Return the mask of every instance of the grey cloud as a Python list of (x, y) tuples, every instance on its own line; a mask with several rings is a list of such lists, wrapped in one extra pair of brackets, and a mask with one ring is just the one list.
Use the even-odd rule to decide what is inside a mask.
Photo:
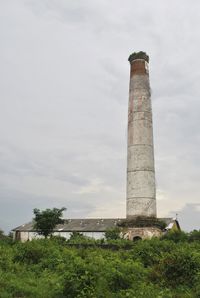
[[(194, 229), (199, 230), (200, 228), (200, 204), (198, 203), (194, 204), (186, 204), (181, 210), (177, 210), (178, 218), (180, 224), (182, 229), (189, 232), (190, 231)], [(170, 215), (172, 215), (171, 213)]]
[(15, 227), (29, 221), (33, 218), (33, 209), (36, 208), (43, 209), (56, 207), (60, 208), (64, 206), (68, 209), (64, 214), (64, 218), (77, 218), (85, 216), (95, 209), (91, 204), (88, 204), (86, 200), (84, 201), (78, 200), (72, 195), (69, 196), (64, 200), (58, 197), (46, 196), (35, 195), (21, 191), (18, 191), (10, 189), (4, 189), (2, 188), (0, 192), (1, 205), (0, 212), (0, 226), (6, 233)]
[(60, 0), (59, 2), (57, 1), (51, 0), (49, 1), (42, 1), (38, 2), (32, 1), (26, 1), (23, 3), (27, 6), (26, 7), (32, 10), (34, 14), (41, 17), (45, 17), (50, 18), (52, 17), (57, 19), (60, 21), (68, 23), (69, 22), (74, 22), (81, 23), (86, 21), (87, 20), (88, 12), (91, 10), (87, 8), (87, 4), (80, 1), (72, 2), (67, 5), (65, 1)]
[[(43, 156), (37, 153), (37, 155), (33, 152), (28, 152), (13, 145), (4, 143), (3, 146), (0, 145), (1, 158), (0, 163), (0, 175), (26, 176), (35, 176), (40, 177), (38, 176), (52, 177), (56, 179), (77, 185), (81, 186), (86, 184), (90, 181), (84, 177), (80, 177), (76, 174), (74, 174), (71, 170), (67, 172), (66, 169), (59, 168), (61, 162), (70, 158), (69, 156), (65, 156), (65, 160), (62, 156), (62, 161), (60, 161), (59, 155), (52, 158), (52, 154)], [(52, 159), (55, 160), (52, 163)]]
[[(20, 223), (31, 216), (29, 199), (21, 201), (19, 193), (26, 193), (25, 197), (36, 200), (39, 208), (51, 203), (55, 206), (64, 203), (67, 196), (70, 209), (74, 216), (101, 215), (118, 216), (125, 204), (126, 160), (126, 132), (129, 74), (128, 56), (132, 51), (145, 50), (150, 56), (150, 69), (154, 124), (156, 174), (158, 188), (165, 193), (164, 203), (174, 201), (174, 210), (187, 204), (193, 204), (199, 200), (199, 120), (200, 95), (198, 85), (200, 70), (198, 59), (200, 46), (199, 35), (199, 2), (194, 0), (193, 5), (186, 1), (176, 0), (171, 3), (155, 0), (148, 2), (127, 0), (123, 6), (119, 0), (104, 1), (68, 1), (43, 0), (35, 1), (2, 2), (0, 11), (1, 17), (0, 35), (2, 42), (1, 50), (0, 87), (1, 108), (0, 113), (0, 140), (1, 150), (0, 173), (0, 186), (6, 188), (11, 200), (0, 202), (0, 209), (8, 210), (15, 200), (21, 207)], [(2, 220), (6, 220), (5, 211), (2, 215)], [(167, 206), (166, 214), (171, 210)]]

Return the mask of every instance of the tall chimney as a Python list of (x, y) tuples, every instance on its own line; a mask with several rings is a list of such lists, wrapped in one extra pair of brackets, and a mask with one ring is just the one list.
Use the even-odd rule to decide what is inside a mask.
[(155, 181), (154, 158), (153, 135), (152, 119), (151, 94), (149, 80), (149, 56), (142, 52), (134, 53), (129, 57), (130, 67), (130, 80), (129, 97), (128, 120), (128, 146), (127, 169), (127, 218), (132, 218), (140, 216), (143, 217), (156, 217), (156, 200)]

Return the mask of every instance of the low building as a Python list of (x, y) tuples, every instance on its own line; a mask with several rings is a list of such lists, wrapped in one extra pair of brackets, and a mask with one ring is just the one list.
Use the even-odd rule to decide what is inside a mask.
[[(108, 219), (65, 219), (63, 224), (57, 225), (54, 231), (53, 235), (61, 236), (69, 239), (72, 232), (77, 232), (81, 233), (85, 236), (94, 238), (95, 239), (101, 239), (105, 237), (104, 235), (107, 230), (121, 225), (122, 222), (127, 219), (121, 218), (112, 218)], [(154, 236), (159, 237), (168, 230), (175, 229), (180, 229), (179, 225), (177, 220), (172, 218), (164, 218), (159, 219), (167, 225), (162, 231), (160, 228), (154, 226), (138, 227), (127, 227), (129, 228), (122, 227), (122, 237), (131, 240), (151, 238)], [(33, 227), (33, 222), (29, 222), (13, 229), (13, 234), (14, 240), (19, 240), (23, 242), (34, 239), (42, 238)]]

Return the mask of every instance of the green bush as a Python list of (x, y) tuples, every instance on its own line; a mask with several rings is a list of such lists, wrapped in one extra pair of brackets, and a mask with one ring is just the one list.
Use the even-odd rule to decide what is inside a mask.
[(4, 233), (1, 229), (0, 232), (0, 245), (8, 244), (12, 244), (13, 242), (12, 235), (11, 232), (8, 236), (4, 234)]
[(35, 264), (40, 263), (43, 258), (46, 257), (47, 252), (47, 248), (38, 241), (36, 240), (32, 240), (34, 241), (27, 242), (23, 244), (24, 243), (19, 243), (17, 246), (16, 253), (14, 257), (14, 261), (20, 262), (28, 264)]
[(151, 278), (157, 281), (163, 281), (167, 285), (171, 287), (175, 287), (179, 285), (184, 286), (191, 288), (195, 285), (198, 279), (200, 272), (200, 252), (191, 251), (190, 247), (188, 246), (180, 246), (172, 252), (163, 254), (157, 265), (154, 266), (151, 273)]
[(176, 230), (174, 231), (169, 231), (164, 235), (162, 236), (161, 240), (171, 240), (177, 243), (178, 242), (184, 242), (188, 241), (188, 235), (187, 233), (183, 231)]
[(79, 232), (72, 232), (70, 236), (70, 239), (66, 242), (69, 244), (94, 244), (96, 243), (95, 239), (87, 236), (85, 236), (81, 233)]
[(188, 238), (189, 242), (198, 241), (200, 241), (200, 229), (199, 231), (195, 230), (193, 230), (193, 231), (189, 233)]
[(44, 239), (36, 240), (24, 243), (17, 242), (7, 243), (0, 241), (0, 297), (4, 298), (8, 297), (61, 298), (67, 297), (72, 298), (90, 297), (101, 298), (116, 298), (131, 297), (152, 298), (156, 297), (171, 298), (179, 298), (200, 297), (200, 242), (196, 240), (192, 241), (181, 241), (153, 239), (136, 242), (120, 239), (104, 242), (92, 240), (93, 244), (87, 239), (80, 237), (78, 245), (53, 237), (50, 239)]
[(105, 233), (105, 236), (106, 240), (115, 240), (120, 239), (120, 229), (119, 227), (115, 227), (113, 228), (107, 229)]
[(147, 240), (136, 242), (134, 246), (130, 252), (131, 255), (134, 260), (138, 260), (143, 263), (145, 267), (153, 266), (153, 265), (158, 263), (162, 255), (166, 252), (170, 252), (171, 253), (175, 247), (175, 243), (171, 241), (161, 241), (157, 238), (152, 238), (151, 240)]

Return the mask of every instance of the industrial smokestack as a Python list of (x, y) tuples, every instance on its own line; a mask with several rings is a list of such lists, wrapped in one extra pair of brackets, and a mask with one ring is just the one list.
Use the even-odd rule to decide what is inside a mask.
[(143, 52), (137, 52), (139, 53), (134, 53), (129, 57), (130, 67), (130, 82), (129, 97), (128, 120), (128, 145), (127, 168), (127, 218), (138, 217), (138, 216), (145, 217), (156, 217), (156, 202), (155, 179), (154, 158), (153, 135), (152, 119), (151, 96), (149, 80), (149, 57)]

